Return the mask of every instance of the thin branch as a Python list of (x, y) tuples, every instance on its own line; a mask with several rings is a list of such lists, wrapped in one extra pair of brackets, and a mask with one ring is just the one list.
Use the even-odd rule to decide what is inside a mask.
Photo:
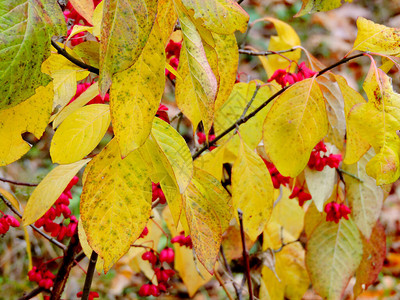
[(223, 258), (225, 267), (228, 273), (232, 279), (232, 284), (235, 290), (236, 295), (238, 300), (241, 300), (242, 298), (242, 296), (237, 286), (237, 283), (234, 281), (233, 276), (231, 269), (224, 252), (223, 247), (221, 244), (220, 248), (220, 252)]
[(261, 86), (258, 84), (257, 83), (256, 88), (251, 99), (250, 100), (247, 104), (240, 118), (244, 118), (247, 112), (251, 106), (254, 101), (254, 99), (255, 99), (258, 92)]
[(42, 287), (37, 287), (27, 294), (24, 295), (17, 300), (28, 300), (33, 298), (39, 294), (45, 291), (49, 291)]
[(34, 184), (22, 182), (6, 179), (4, 178), (0, 178), (0, 181), (8, 183), (15, 185), (25, 186), (34, 187), (38, 185), (39, 184)]
[(80, 67), (98, 75), (99, 75), (99, 69), (85, 63), (69, 54), (66, 50), (62, 48), (53, 40), (51, 40), (51, 42), (52, 46), (56, 49), (59, 54), (63, 56), (71, 62)]
[[(52, 243), (60, 248), (64, 251), (68, 250), (66, 246), (50, 236), (43, 232), (39, 229), (33, 225), (29, 225), (31, 228), (48, 240)], [(11, 203), (0, 194), (0, 197), (2, 200), (13, 212), (15, 214), (19, 217), (22, 218), (22, 215), (15, 209)]]
[(223, 280), (218, 273), (218, 271), (216, 270), (214, 270), (214, 273), (217, 280), (220, 284), (224, 290), (227, 296), (230, 300), (234, 300), (227, 289), (223, 281)]
[(241, 54), (245, 54), (253, 56), (261, 56), (278, 55), (284, 53), (292, 52), (298, 49), (299, 48), (291, 48), (289, 49), (277, 51), (255, 51), (247, 49), (239, 49), (239, 53)]
[(77, 229), (75, 233), (72, 237), (69, 244), (60, 267), (57, 274), (52, 291), (50, 300), (59, 300), (64, 290), (67, 280), (68, 280), (70, 271), (75, 264), (75, 260), (74, 258), (76, 253), (80, 251), (81, 247), (79, 241), (78, 232)]
[(248, 253), (246, 246), (244, 229), (243, 224), (243, 212), (239, 209), (238, 208), (238, 213), (240, 228), (243, 252), (243, 258), (245, 266), (245, 274), (248, 284), (249, 300), (254, 300), (253, 295), (251, 279), (250, 272), (249, 256)]
[(337, 170), (340, 174), (341, 173), (345, 174), (361, 182), (362, 184), (364, 181), (362, 179), (351, 173), (350, 173), (347, 171), (343, 169), (339, 168), (337, 168)]
[[(255, 110), (245, 117), (240, 118), (234, 123), (224, 131), (220, 134), (213, 140), (208, 143), (201, 148), (195, 153), (193, 154), (192, 158), (195, 159), (201, 155), (205, 151), (209, 149), (209, 147), (215, 145), (215, 143), (240, 125), (245, 123), (253, 117), (271, 102), (289, 88), (291, 85), (283, 88), (277, 92), (268, 99), (258, 107)], [(350, 57), (344, 58), (338, 62), (324, 69), (317, 73), (316, 78), (336, 67), (349, 61), (362, 56), (366, 53), (364, 52)]]
[(88, 300), (88, 297), (89, 295), (94, 273), (98, 255), (96, 252), (92, 251), (91, 257), (90, 258), (86, 276), (83, 291), (82, 300)]

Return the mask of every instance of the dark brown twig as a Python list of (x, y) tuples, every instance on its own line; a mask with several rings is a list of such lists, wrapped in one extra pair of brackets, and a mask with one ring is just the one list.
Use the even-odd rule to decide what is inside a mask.
[(38, 287), (34, 289), (27, 294), (24, 295), (17, 300), (27, 300), (31, 299), (41, 293), (45, 291), (49, 291), (42, 287)]
[(284, 53), (292, 52), (300, 48), (291, 48), (289, 49), (277, 51), (255, 51), (247, 49), (239, 49), (239, 53), (241, 54), (245, 54), (253, 56), (263, 56), (276, 55)]
[(83, 290), (82, 299), (83, 300), (88, 300), (88, 297), (89, 295), (92, 282), (96, 264), (97, 262), (98, 254), (95, 252), (93, 250), (90, 258), (86, 276)]
[(250, 270), (249, 257), (248, 252), (246, 246), (244, 229), (243, 224), (243, 212), (239, 209), (238, 208), (238, 213), (240, 228), (243, 252), (243, 258), (245, 266), (245, 274), (248, 284), (249, 300), (254, 300), (253, 295), (251, 279)]
[[(198, 157), (211, 146), (215, 145), (215, 143), (221, 139), (226, 135), (239, 126), (245, 123), (253, 117), (271, 102), (289, 88), (291, 86), (286, 86), (277, 92), (268, 99), (253, 111), (245, 117), (241, 117), (234, 123), (220, 134), (214, 139), (205, 145), (196, 152), (192, 157), (194, 160)], [(366, 53), (361, 53), (350, 57), (344, 58), (338, 62), (322, 70), (317, 73), (316, 78), (336, 67), (349, 61), (362, 56)]]
[(22, 182), (6, 179), (4, 178), (0, 178), (0, 181), (8, 183), (15, 185), (25, 186), (34, 187), (38, 185), (39, 184), (34, 184)]
[[(52, 243), (60, 248), (64, 251), (68, 250), (66, 246), (50, 236), (43, 232), (33, 225), (29, 225), (31, 228), (48, 240)], [(15, 214), (19, 217), (22, 218), (22, 215), (15, 209), (11, 203), (0, 194), (0, 197), (2, 200), (13, 212)]]
[(78, 231), (77, 230), (71, 239), (61, 265), (58, 271), (54, 284), (52, 291), (50, 300), (59, 300), (63, 292), (67, 281), (69, 276), (70, 271), (75, 264), (75, 254), (79, 252), (81, 248), (78, 235)]

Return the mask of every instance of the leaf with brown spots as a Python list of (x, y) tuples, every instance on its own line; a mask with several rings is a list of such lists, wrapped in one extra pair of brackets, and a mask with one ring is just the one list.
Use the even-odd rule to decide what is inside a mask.
[(101, 31), (100, 64), (100, 70), (99, 85), (101, 94), (105, 95), (111, 84), (113, 74), (126, 70), (134, 64), (139, 57), (150, 35), (151, 30), (153, 26), (157, 11), (157, 0), (104, 0), (104, 7)]
[(110, 101), (111, 116), (115, 135), (121, 151), (122, 157), (126, 156), (131, 152), (141, 146), (145, 142), (151, 131), (152, 125), (152, 121), (156, 113), (164, 91), (165, 79), (165, 55), (164, 46), (158, 24), (156, 23), (153, 28), (147, 43), (140, 56), (133, 66), (126, 70), (118, 73), (113, 76), (113, 85), (111, 86)]
[(230, 198), (228, 194), (219, 181), (203, 170), (196, 169), (192, 180), (184, 194), (184, 208), (188, 225), (189, 227), (194, 249), (199, 260), (210, 273), (213, 274), (213, 270), (218, 254), (222, 240), (222, 235), (228, 227), (232, 215), (231, 211)]
[(17, 160), (29, 150), (30, 146), (22, 139), (21, 134), (28, 132), (33, 133), (37, 138), (41, 137), (49, 121), (52, 108), (53, 98), (53, 84), (51, 83), (45, 87), (40, 87), (36, 89), (36, 93), (26, 101), (14, 107), (0, 111), (0, 167), (11, 163)]
[(50, 77), (41, 72), (41, 64), (50, 54), (50, 40), (53, 35), (65, 35), (66, 31), (65, 20), (57, 1), (51, 0), (32, 1), (22, 0), (0, 1), (0, 60), (1, 64), (0, 71), (0, 109), (6, 109), (15, 106), (33, 95), (38, 87), (46, 85), (50, 82)]
[(81, 197), (80, 209), (82, 224), (91, 247), (104, 261), (104, 271), (107, 272), (115, 262), (129, 250), (130, 246), (141, 234), (150, 216), (151, 210), (151, 182), (149, 176), (149, 167), (144, 159), (140, 149), (131, 153), (122, 160), (117, 141), (113, 139), (88, 165), (85, 171), (86, 177)]

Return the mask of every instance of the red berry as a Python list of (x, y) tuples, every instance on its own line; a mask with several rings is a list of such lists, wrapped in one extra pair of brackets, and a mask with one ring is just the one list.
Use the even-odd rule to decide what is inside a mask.
[(143, 260), (147, 260), (153, 265), (155, 265), (156, 264), (158, 259), (157, 260), (157, 256), (156, 256), (153, 251), (148, 251), (144, 253), (143, 252), (142, 258)]
[(160, 257), (159, 255), (160, 262), (174, 263), (174, 250), (171, 248), (166, 248), (160, 252)]

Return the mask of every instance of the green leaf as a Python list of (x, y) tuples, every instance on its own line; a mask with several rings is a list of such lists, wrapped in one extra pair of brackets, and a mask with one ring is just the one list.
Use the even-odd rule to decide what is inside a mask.
[(311, 152), (314, 147), (328, 133), (328, 123), (324, 98), (318, 85), (312, 77), (296, 83), (290, 87), (276, 99), (269, 112), (265, 121), (263, 129), (263, 139), (266, 152), (281, 174), (285, 176), (296, 177), (306, 166), (309, 160)]
[[(312, 13), (324, 11), (327, 11), (335, 9), (341, 6), (342, 5), (341, 0), (302, 0), (303, 2), (302, 6), (300, 10), (295, 16), (295, 17), (299, 17), (304, 15), (308, 13)], [(351, 2), (351, 0), (346, 0), (346, 2)]]
[(52, 0), (40, 0), (36, 1), (26, 0), (17, 0), (13, 1), (0, 1), (0, 8), (0, 94), (2, 95), (0, 99), (0, 109), (10, 108), (20, 103), (33, 95), (37, 87), (46, 85), (50, 82), (50, 77), (41, 72), (41, 64), (50, 54), (50, 40), (53, 35), (64, 35), (66, 31), (65, 20), (60, 8), (57, 2)]
[(86, 159), (67, 165), (60, 165), (56, 167), (46, 175), (46, 176), (35, 189), (29, 199), (24, 211), (23, 217), (22, 219), (25, 226), (33, 223), (45, 214), (56, 201), (65, 189), (71, 180), (82, 167), (90, 161), (90, 159)]
[(80, 209), (82, 224), (90, 246), (104, 261), (104, 271), (107, 272), (115, 262), (127, 252), (132, 244), (141, 234), (150, 216), (151, 210), (151, 182), (149, 176), (149, 168), (139, 149), (131, 153), (122, 160), (117, 141), (113, 139), (92, 161), (85, 170), (86, 178), (81, 196)]
[(213, 274), (213, 270), (218, 254), (222, 240), (222, 235), (228, 227), (232, 215), (230, 203), (230, 197), (219, 181), (206, 172), (201, 170), (196, 169), (192, 181), (189, 185), (184, 194), (184, 206), (187, 222), (189, 227), (194, 249), (199, 260), (210, 273)]
[(151, 131), (152, 125), (152, 121), (157, 111), (164, 90), (165, 82), (165, 57), (164, 44), (162, 40), (158, 24), (155, 24), (151, 32), (150, 36), (146, 45), (138, 59), (133, 66), (126, 70), (118, 73), (114, 75), (110, 96), (110, 104), (113, 127), (123, 157), (127, 156), (130, 152), (138, 148), (145, 142)]
[(87, 155), (96, 147), (103, 137), (109, 127), (111, 118), (110, 119), (109, 105), (103, 104), (92, 104), (94, 105), (85, 106), (68, 116), (55, 133), (52, 140), (50, 150), (50, 154), (54, 163), (66, 164), (75, 162)]
[(363, 250), (362, 240), (357, 228), (352, 220), (346, 220), (342, 219), (338, 224), (331, 222), (322, 222), (313, 231), (307, 243), (306, 262), (307, 267), (314, 290), (325, 299), (330, 300), (340, 300), (350, 278), (353, 276), (361, 261)]
[(112, 80), (112, 75), (118, 72), (126, 70), (134, 64), (140, 55), (148, 39), (153, 26), (157, 11), (157, 0), (130, 0), (126, 1), (110, 0), (104, 0), (103, 16), (101, 30), (100, 65), (99, 87), (102, 95), (105, 95), (111, 84)]
[(220, 34), (231, 34), (238, 30), (243, 33), (246, 31), (249, 18), (249, 16), (241, 6), (232, 0), (210, 0), (204, 1), (186, 0), (182, 0), (182, 2), (187, 9), (194, 11), (194, 18), (201, 20), (205, 28), (213, 32)]
[(254, 242), (263, 231), (271, 216), (274, 200), (274, 189), (270, 174), (265, 164), (259, 155), (242, 141), (239, 153), (232, 169), (232, 200), (235, 213), (240, 209), (243, 213), (243, 218), (244, 230)]
[(372, 148), (357, 163), (350, 165), (344, 165), (343, 167), (345, 171), (359, 178), (359, 180), (349, 175), (343, 174), (345, 182), (347, 199), (348, 199), (354, 220), (355, 223), (366, 238), (369, 239), (372, 231), (380, 215), (384, 197), (384, 193), (381, 187), (377, 186), (375, 179), (367, 175), (366, 168), (367, 163), (371, 160), (375, 153)]

